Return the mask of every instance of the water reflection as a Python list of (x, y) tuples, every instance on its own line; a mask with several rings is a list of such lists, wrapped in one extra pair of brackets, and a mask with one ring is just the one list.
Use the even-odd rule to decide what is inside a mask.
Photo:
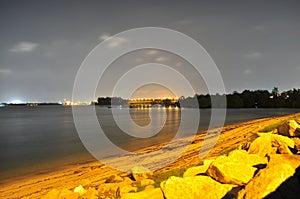
[[(154, 132), (155, 134), (148, 138), (142, 138), (131, 136), (125, 132), (122, 131), (116, 123), (113, 117), (111, 109), (103, 110), (98, 109), (97, 114), (100, 125), (102, 129), (111, 142), (123, 149), (131, 152), (145, 148), (151, 146), (166, 143), (171, 141), (178, 131), (179, 126), (180, 124), (181, 110), (177, 108), (160, 108), (162, 109), (154, 108), (148, 108), (140, 109), (134, 108), (129, 110), (131, 119), (138, 125), (144, 127), (148, 130), (151, 130), (152, 126), (148, 126), (151, 121), (151, 117), (157, 117), (152, 119), (160, 120), (164, 117), (161, 116), (164, 114), (166, 115), (166, 120), (164, 125), (162, 129), (158, 132)], [(127, 110), (124, 109), (119, 112), (120, 113), (119, 117), (122, 117), (122, 111), (124, 114), (124, 122), (127, 118), (125, 113)], [(132, 134), (142, 134), (146, 132), (135, 132)], [(103, 111), (108, 112), (104, 115)], [(106, 122), (110, 120), (110, 123)]]

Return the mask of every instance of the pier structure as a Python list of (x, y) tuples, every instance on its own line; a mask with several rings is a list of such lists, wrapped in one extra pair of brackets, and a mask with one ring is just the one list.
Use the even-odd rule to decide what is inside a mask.
[(134, 99), (129, 99), (128, 102), (128, 106), (131, 108), (141, 108), (164, 107), (180, 107), (179, 103), (178, 98), (158, 98), (154, 99), (150, 98), (136, 98)]

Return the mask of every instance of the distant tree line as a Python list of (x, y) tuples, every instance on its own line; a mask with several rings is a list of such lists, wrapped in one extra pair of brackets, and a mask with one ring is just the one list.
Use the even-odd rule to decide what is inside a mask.
[(123, 99), (120, 97), (100, 97), (96, 100), (98, 101), (94, 104), (97, 105), (105, 106), (118, 105), (127, 105), (128, 101), (129, 100)]
[[(279, 92), (277, 87), (274, 87), (271, 93), (267, 90), (253, 90), (255, 91), (245, 90), (240, 93), (236, 91), (230, 94), (226, 94), (221, 95), (217, 94), (213, 95), (205, 94), (207, 95), (200, 94), (199, 96), (198, 94), (192, 97), (183, 97), (179, 98), (179, 103), (176, 105), (179, 107), (204, 108), (212, 108), (211, 102), (214, 101), (215, 102), (214, 107), (219, 108), (223, 108), (227, 105), (227, 108), (300, 108), (300, 89), (295, 89), (283, 92)], [(94, 105), (104, 105), (108, 106), (112, 105), (127, 105), (129, 101), (118, 97), (112, 97), (114, 98), (106, 97), (107, 98), (100, 97)], [(162, 105), (166, 106), (170, 105), (168, 99), (164, 100)], [(226, 104), (222, 104), (223, 100), (226, 96)]]
[[(226, 95), (227, 108), (300, 108), (300, 89), (295, 89), (287, 91), (280, 93), (278, 92), (278, 88), (275, 87), (270, 93), (268, 90), (254, 90), (256, 91), (245, 90), (241, 93), (235, 92)], [(220, 95), (196, 95), (200, 108), (211, 108), (211, 99), (220, 97)]]

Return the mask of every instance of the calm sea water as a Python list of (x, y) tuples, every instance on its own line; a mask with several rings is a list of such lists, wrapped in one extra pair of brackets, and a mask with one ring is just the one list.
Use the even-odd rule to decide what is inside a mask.
[[(93, 160), (93, 158), (84, 147), (78, 135), (74, 124), (71, 107), (51, 106), (41, 106), (37, 107), (4, 107), (0, 108), (0, 182), (9, 179), (26, 175), (30, 175), (50, 171), (65, 166)], [(112, 117), (111, 109), (96, 107), (96, 110), (100, 125), (114, 143), (124, 149), (131, 151), (166, 142), (172, 139), (180, 124), (180, 120), (181, 110), (167, 110), (167, 119), (163, 129), (157, 134), (148, 139), (135, 139), (123, 133), (121, 129), (117, 127)], [(225, 125), (261, 118), (285, 115), (300, 112), (300, 109), (228, 109)], [(131, 109), (130, 111), (133, 121), (140, 126), (146, 126), (150, 121), (149, 112), (145, 110)], [(206, 130), (210, 119), (210, 110), (201, 110), (201, 117), (199, 127), (199, 131)], [(151, 117), (161, 117), (161, 112), (153, 113)], [(100, 139), (99, 144), (102, 144)]]

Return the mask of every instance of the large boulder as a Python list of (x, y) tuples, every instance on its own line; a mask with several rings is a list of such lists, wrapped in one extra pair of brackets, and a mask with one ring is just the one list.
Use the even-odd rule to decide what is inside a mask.
[(258, 133), (259, 137), (253, 141), (248, 151), (251, 154), (257, 154), (262, 157), (264, 157), (267, 155), (275, 154), (278, 150), (280, 154), (292, 154), (292, 153), (289, 148), (289, 147), (294, 148), (295, 144), (293, 140), (287, 137), (280, 135), (269, 133)]
[(289, 147), (293, 149), (295, 144), (293, 140), (287, 137), (280, 135), (273, 134), (271, 135), (272, 139), (272, 147), (276, 147), (279, 153), (282, 154), (292, 154), (291, 149), (290, 151)]
[(156, 199), (164, 199), (163, 193), (162, 192), (160, 188), (155, 188), (157, 189), (146, 190), (141, 192), (133, 193), (128, 193), (123, 195), (122, 198), (123, 199), (153, 199), (151, 198)]
[(186, 198), (184, 199), (205, 198), (223, 198), (231, 189), (235, 187), (234, 185), (222, 184), (214, 180), (208, 176), (196, 176), (183, 178), (177, 177), (172, 176), (167, 180), (161, 183), (161, 188), (163, 191), (164, 195), (166, 199), (179, 199)]
[(295, 172), (293, 176), (290, 177), (281, 184), (280, 185), (275, 191), (269, 194), (264, 198), (266, 199), (274, 199), (272, 198), (281, 199), (299, 199), (300, 193), (300, 188), (299, 190), (300, 182), (300, 167), (298, 167)]
[(247, 164), (247, 162), (243, 162), (243, 160), (236, 159), (225, 156), (220, 156), (213, 162), (210, 165), (206, 172), (206, 174), (210, 176), (219, 182), (228, 184), (243, 185), (249, 182), (252, 177), (257, 169), (250, 164)]
[(271, 137), (267, 136), (263, 136), (265, 137), (259, 137), (257, 138), (252, 142), (248, 151), (249, 154), (256, 154), (262, 157), (264, 157), (268, 154), (272, 154), (276, 153), (276, 149), (272, 148)]
[(281, 145), (285, 145), (292, 148), (294, 147), (294, 141), (291, 139), (287, 137), (281, 135), (271, 134), (265, 133), (261, 133), (260, 136), (271, 136), (272, 144), (272, 146), (277, 147)]
[(184, 172), (183, 177), (188, 177), (195, 176), (199, 174), (203, 174), (206, 173), (206, 172), (210, 165), (214, 160), (213, 159), (203, 160), (203, 165), (192, 167), (189, 168)]
[(278, 134), (285, 136), (290, 136), (289, 131), (290, 127), (288, 122), (286, 122), (280, 125), (276, 128)]
[(266, 157), (262, 157), (256, 154), (249, 154), (247, 151), (243, 150), (232, 150), (228, 155), (228, 156), (231, 160), (246, 163), (248, 165), (253, 166), (265, 164), (269, 163)]
[[(300, 157), (296, 155), (280, 155), (276, 154), (270, 156), (270, 160), (266, 168), (259, 171), (255, 177), (245, 186), (245, 188), (238, 193), (238, 198), (245, 199), (259, 198), (263, 198), (276, 191), (279, 187), (281, 185), (288, 179), (294, 175), (296, 168), (300, 166)], [(297, 184), (295, 191), (299, 190), (300, 183), (298, 179)], [(291, 198), (291, 196), (286, 195), (285, 198)]]
[(275, 155), (271, 155), (270, 158), (268, 165), (268, 167), (272, 167), (270, 166), (283, 163), (285, 163), (289, 165), (294, 169), (298, 168), (300, 165), (300, 157), (299, 155), (295, 155), (279, 154), (273, 154)]
[(278, 126), (277, 129), (278, 134), (285, 136), (292, 137), (299, 137), (300, 135), (300, 126), (295, 120), (291, 120)]

